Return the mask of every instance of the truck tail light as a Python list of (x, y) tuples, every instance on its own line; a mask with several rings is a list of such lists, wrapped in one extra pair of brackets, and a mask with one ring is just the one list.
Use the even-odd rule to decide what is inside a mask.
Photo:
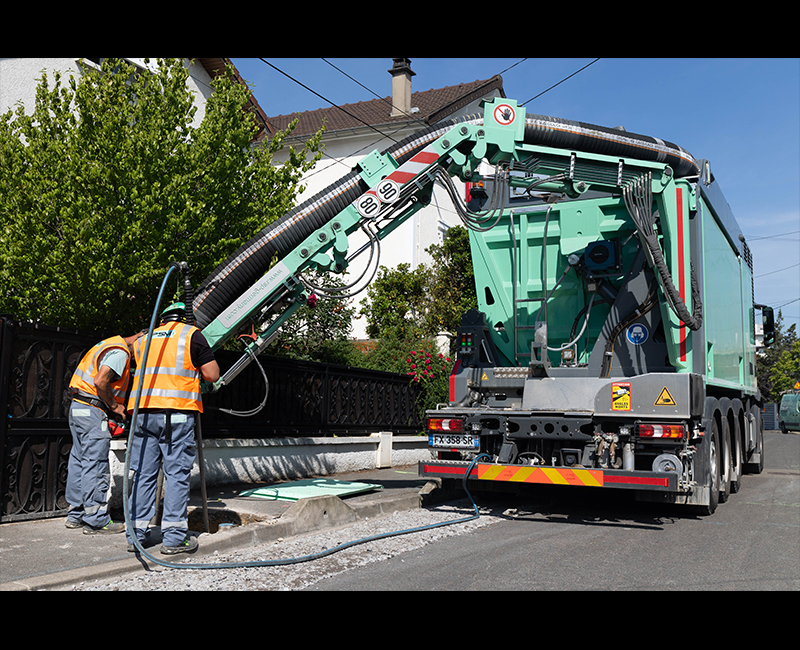
[(683, 425), (671, 425), (645, 424), (639, 423), (637, 426), (637, 433), (639, 437), (646, 438), (658, 438), (681, 439), (686, 435), (686, 427)]
[(429, 418), (427, 422), (427, 429), (430, 431), (441, 431), (456, 432), (460, 433), (464, 431), (464, 421), (461, 419), (433, 418)]

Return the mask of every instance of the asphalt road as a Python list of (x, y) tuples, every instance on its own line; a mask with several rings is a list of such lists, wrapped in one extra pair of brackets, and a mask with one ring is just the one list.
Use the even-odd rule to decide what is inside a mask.
[(634, 502), (629, 493), (562, 488), (555, 486), (529, 486), (524, 494), (496, 496), (476, 495), (477, 505), (491, 507), (493, 515), (500, 515), (497, 523), (461, 535), (449, 537), (383, 561), (334, 575), (315, 583), (310, 589), (322, 590), (606, 590), (800, 590), (800, 435), (767, 432), (765, 470), (761, 475), (744, 475), (742, 488), (710, 517), (693, 516), (680, 507)]

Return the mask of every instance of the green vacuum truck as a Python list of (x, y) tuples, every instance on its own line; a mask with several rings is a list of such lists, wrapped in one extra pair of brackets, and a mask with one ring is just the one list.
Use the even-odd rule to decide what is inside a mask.
[[(762, 308), (766, 343), (772, 338), (772, 310), (754, 303), (752, 256), (707, 160), (697, 160), (683, 148), (655, 137), (550, 117), (529, 114), (513, 100), (497, 98), (484, 104), (484, 113), (437, 124), (364, 158), (356, 169), (263, 230), (224, 262), (198, 287), (192, 302), (195, 319), (214, 349), (245, 330), (245, 354), (215, 386), (227, 385), (275, 336), (280, 326), (313, 293), (325, 292), (302, 274), (309, 269), (343, 273), (357, 256), (370, 255), (361, 277), (349, 282), (344, 292), (369, 282), (377, 267), (381, 240), (430, 201), (434, 183), (444, 186), (469, 233), (479, 307), (465, 314), (455, 340), (458, 355), (450, 379), (450, 400), (426, 414), (432, 460), (419, 463), (420, 476), (525, 483), (635, 490), (639, 498), (691, 505), (707, 515), (739, 488), (744, 471), (761, 472), (764, 455), (761, 397), (756, 382), (755, 311)], [(470, 202), (464, 202), (452, 179), (470, 184)], [(368, 243), (350, 252), (354, 232)]]

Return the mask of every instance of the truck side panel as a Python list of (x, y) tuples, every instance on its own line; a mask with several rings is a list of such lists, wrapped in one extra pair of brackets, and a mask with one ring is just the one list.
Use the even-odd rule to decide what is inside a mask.
[(752, 284), (752, 270), (704, 195), (698, 198), (698, 215), (701, 220), (703, 247), (703, 276), (705, 355), (707, 383), (718, 387), (743, 389), (747, 392), (755, 392), (754, 326)]

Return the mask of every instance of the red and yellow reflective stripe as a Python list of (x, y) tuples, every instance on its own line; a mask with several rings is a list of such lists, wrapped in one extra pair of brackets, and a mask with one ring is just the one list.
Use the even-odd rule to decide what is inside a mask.
[(478, 480), (492, 480), (514, 482), (535, 483), (578, 486), (603, 487), (604, 481), (603, 470), (597, 470), (545, 467), (541, 468), (527, 466), (523, 467), (494, 465), (485, 465), (477, 464)]

